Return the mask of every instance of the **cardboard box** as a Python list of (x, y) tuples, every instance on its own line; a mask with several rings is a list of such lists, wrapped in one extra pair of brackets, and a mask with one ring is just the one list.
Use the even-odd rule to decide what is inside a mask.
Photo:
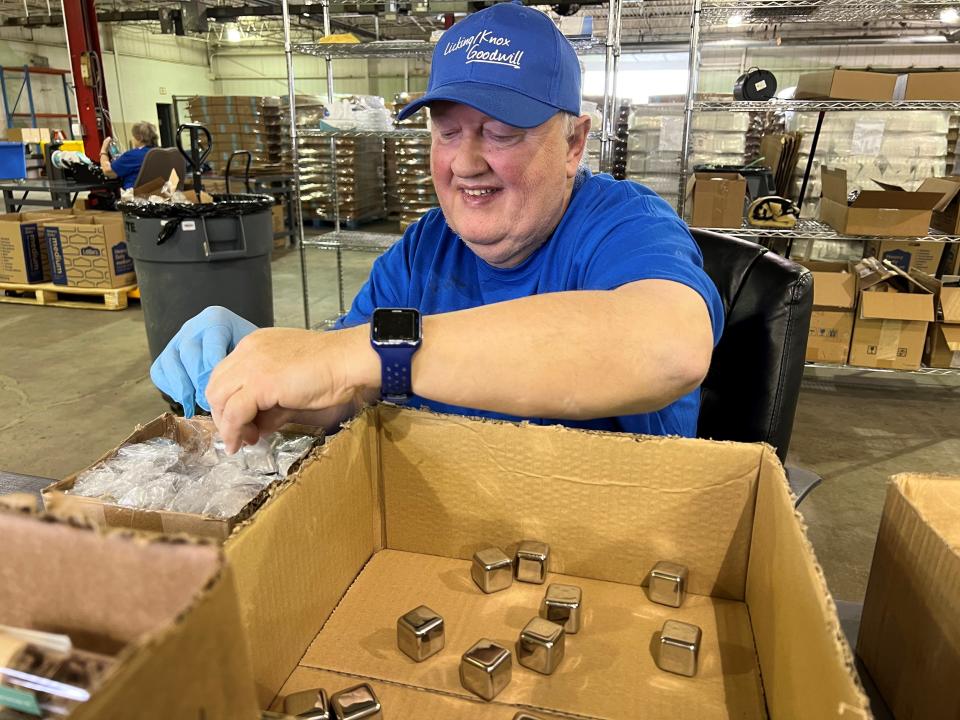
[(731, 228), (740, 228), (742, 224), (746, 194), (746, 179), (736, 173), (704, 173), (698, 172), (690, 179), (687, 190), (688, 197), (692, 195), (693, 207), (691, 225), (698, 227)]
[[(890, 237), (922, 237), (928, 234), (933, 209), (942, 199), (942, 194), (934, 192), (908, 192), (901, 189), (884, 189), (879, 191), (863, 190), (853, 203), (847, 202), (848, 192), (846, 171), (842, 169), (832, 169), (822, 167), (822, 197), (820, 205), (820, 219), (842, 234)], [(884, 188), (894, 188), (886, 184)]]
[(890, 262), (906, 272), (916, 270), (934, 276), (940, 263), (946, 244), (942, 242), (910, 240), (867, 241), (864, 246), (864, 257), (874, 257)]
[(856, 265), (858, 277), (858, 309), (852, 337), (849, 359), (850, 365), (899, 370), (915, 370), (920, 367), (925, 341), (928, 323), (934, 320), (934, 293), (912, 276), (889, 263), (882, 263), (874, 258), (867, 258)]
[(845, 364), (848, 358), (853, 326), (856, 295), (856, 281), (849, 264), (807, 261), (803, 263), (811, 272), (814, 279), (814, 308), (812, 312), (805, 361), (835, 364)]
[(960, 587), (960, 477), (906, 474), (895, 476), (888, 487), (863, 608), (857, 652), (894, 716), (901, 720), (960, 717)]
[(800, 74), (794, 95), (794, 99), (839, 99), (873, 101), (890, 101), (894, 99), (898, 76), (896, 74), (836, 69)]
[(940, 72), (926, 72), (910, 73), (903, 75), (895, 99), (910, 101), (960, 101), (960, 72), (952, 71)]
[(44, 128), (10, 128), (5, 131), (6, 139), (12, 141), (27, 143), (49, 143), (51, 140), (51, 133), (50, 129)]
[(917, 190), (925, 192), (940, 192), (943, 197), (933, 209), (931, 225), (934, 229), (953, 235), (960, 235), (960, 175), (941, 178), (927, 178)]
[(947, 276), (960, 275), (960, 243), (947, 243), (937, 274), (937, 275), (943, 277)]
[(34, 283), (45, 282), (50, 279), (50, 266), (45, 243), (43, 239), (41, 226), (37, 219), (26, 219), (23, 214), (0, 214), (0, 282), (9, 283)]
[(948, 324), (937, 322), (930, 325), (923, 358), (924, 365), (928, 367), (956, 369), (960, 369), (960, 324)]
[(115, 665), (90, 700), (69, 713), (71, 720), (96, 720), (197, 718), (228, 720), (257, 718), (249, 659), (240, 626), (238, 604), (231, 571), (216, 546), (116, 532), (109, 533), (46, 516), (37, 517), (0, 508), (0, 578), (0, 624), (69, 635), (76, 648), (115, 657)]
[[(508, 718), (521, 709), (578, 717), (667, 718), (761, 717), (784, 718), (870, 717), (867, 702), (857, 684), (831, 601), (774, 452), (766, 446), (582, 432), (559, 427), (518, 426), (381, 406), (366, 411), (337, 434), (301, 472), (300, 484), (274, 496), (253, 519), (227, 541), (227, 552), (239, 577), (244, 573), (239, 544), (261, 544), (260, 570), (272, 573), (276, 547), (294, 540), (327, 551), (300, 556), (317, 564), (324, 609), (302, 619), (304, 631), (319, 633), (280, 695), (327, 678), (334, 689), (368, 678), (392, 690), (390, 712), (400, 717)], [(585, 626), (568, 644), (566, 657), (555, 675), (544, 678), (515, 666), (511, 684), (490, 704), (479, 703), (459, 685), (457, 670), (461, 652), (483, 635), (512, 648), (520, 629), (536, 612), (545, 587), (515, 583), (509, 590), (486, 597), (471, 583), (468, 558), (484, 544), (498, 545), (509, 552), (524, 538), (536, 538), (551, 544), (551, 582), (569, 581), (584, 587)], [(700, 622), (705, 634), (695, 683), (657, 670), (649, 647), (665, 618)], [(422, 602), (439, 611), (447, 621), (446, 648), (427, 663), (415, 664), (395, 649), (395, 618)], [(680, 610), (649, 603), (641, 585), (652, 564), (667, 557), (689, 565), (691, 594)], [(276, 615), (288, 618), (285, 607), (276, 606)]]
[(45, 224), (44, 235), (50, 260), (52, 281), (58, 285), (88, 288), (115, 288), (133, 285), (136, 281), (133, 261), (128, 253), (121, 213), (104, 213), (87, 215)]

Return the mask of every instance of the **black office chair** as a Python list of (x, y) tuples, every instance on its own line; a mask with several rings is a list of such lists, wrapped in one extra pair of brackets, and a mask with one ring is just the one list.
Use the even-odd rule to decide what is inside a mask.
[[(786, 459), (802, 379), (813, 297), (813, 277), (807, 269), (752, 242), (692, 227), (691, 233), (703, 252), (705, 270), (718, 288), (725, 310), (725, 323), (722, 338), (714, 351), (709, 370), (701, 389), (701, 408), (698, 423), (698, 436), (711, 439), (767, 443), (774, 447), (782, 462)], [(817, 475), (792, 468), (787, 471), (799, 501), (820, 482)]]

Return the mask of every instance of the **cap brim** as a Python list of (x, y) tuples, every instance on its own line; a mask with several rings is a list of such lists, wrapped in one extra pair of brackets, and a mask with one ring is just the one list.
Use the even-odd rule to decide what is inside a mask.
[(467, 105), (499, 121), (515, 127), (528, 128), (540, 125), (548, 120), (561, 109), (533, 99), (519, 92), (497, 85), (475, 82), (448, 83), (436, 88), (402, 109), (398, 114), (398, 120), (403, 120), (427, 105), (439, 101), (448, 101)]

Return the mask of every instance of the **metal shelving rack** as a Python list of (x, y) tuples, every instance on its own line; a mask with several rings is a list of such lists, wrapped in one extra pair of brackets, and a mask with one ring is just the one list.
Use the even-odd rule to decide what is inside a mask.
[[(291, 27), (288, 0), (282, 0), (284, 48), (286, 59), (290, 116), (290, 141), (292, 145), (293, 185), (295, 196), (299, 198), (299, 137), (329, 138), (331, 145), (331, 161), (333, 180), (334, 227), (332, 232), (308, 238), (304, 237), (301, 203), (295, 202), (294, 238), (300, 252), (305, 324), (306, 328), (329, 327), (330, 319), (313, 324), (310, 317), (306, 249), (317, 249), (336, 252), (339, 315), (346, 313), (343, 276), (342, 251), (382, 253), (400, 238), (390, 234), (341, 229), (336, 177), (337, 168), (335, 143), (337, 138), (407, 138), (429, 136), (429, 131), (417, 129), (401, 129), (382, 131), (298, 129), (296, 125), (294, 54), (305, 54), (323, 58), (326, 66), (327, 100), (332, 103), (334, 98), (332, 63), (334, 59), (395, 58), (416, 58), (431, 57), (436, 43), (425, 41), (377, 41), (365, 43), (295, 44), (291, 42)], [(608, 168), (612, 161), (618, 68), (620, 53), (620, 33), (622, 0), (609, 0), (607, 32), (604, 41), (573, 39), (571, 43), (580, 55), (605, 51), (605, 82), (602, 123), (599, 135), (601, 142), (601, 168)], [(321, 0), (324, 34), (330, 35), (331, 19), (330, 0)], [(376, 0), (358, 0), (357, 4), (376, 6)]]
[[(68, 79), (71, 75), (71, 71), (51, 68), (24, 65), (22, 66), (8, 66), (0, 67), (0, 95), (2, 99), (8, 128), (14, 128), (16, 118), (29, 118), (30, 127), (38, 127), (38, 119), (65, 119), (67, 126), (66, 130), (70, 138), (74, 138), (73, 129), (73, 119), (77, 116), (71, 112), (70, 93)], [(31, 75), (59, 76), (62, 83), (66, 112), (62, 113), (36, 113)], [(11, 102), (7, 95), (7, 76), (12, 73), (19, 74), (23, 76), (16, 98)], [(25, 91), (29, 112), (16, 112)]]

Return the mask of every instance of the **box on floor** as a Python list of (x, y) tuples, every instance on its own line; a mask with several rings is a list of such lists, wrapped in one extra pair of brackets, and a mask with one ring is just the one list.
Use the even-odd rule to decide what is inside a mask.
[(52, 280), (55, 285), (88, 288), (117, 288), (131, 285), (136, 282), (133, 260), (128, 253), (122, 215), (118, 213), (97, 213), (45, 223), (44, 235), (50, 260)]
[(814, 279), (814, 298), (805, 361), (844, 365), (848, 359), (854, 319), (854, 308), (856, 300), (856, 277), (851, 271), (850, 264), (813, 261), (805, 261), (803, 265), (810, 270)]
[(863, 608), (857, 652), (893, 715), (901, 720), (960, 717), (960, 578), (960, 477), (906, 474), (896, 476), (888, 487)]
[[(814, 717), (870, 718), (868, 706), (853, 674), (849, 648), (843, 643), (836, 614), (775, 454), (767, 446), (634, 436), (491, 422), (381, 406), (366, 410), (332, 438), (223, 543), (235, 576), (261, 704), (318, 680), (333, 692), (367, 678), (389, 698), (388, 717), (510, 718), (519, 709), (537, 708), (548, 717)], [(469, 579), (470, 556), (483, 545), (498, 545), (509, 551), (518, 540), (534, 538), (551, 544), (551, 582), (566, 580), (584, 586), (585, 626), (569, 639), (566, 659), (555, 675), (544, 678), (515, 665), (512, 684), (490, 704), (479, 703), (458, 684), (459, 656), (483, 635), (512, 647), (521, 628), (535, 614), (545, 586), (518, 584), (493, 596), (484, 596)], [(691, 680), (657, 670), (648, 647), (667, 618), (691, 619), (705, 627), (700, 673)], [(418, 666), (395, 648), (396, 617), (422, 603), (445, 615), (448, 645), (439, 655)], [(690, 567), (689, 597), (677, 611), (647, 602), (641, 584), (654, 563), (667, 558)]]
[(39, 283), (50, 280), (50, 266), (45, 243), (42, 236), (42, 225), (29, 213), (0, 214), (0, 282), (11, 283)]
[(941, 192), (910, 192), (878, 182), (884, 190), (863, 190), (853, 202), (849, 202), (846, 170), (822, 167), (822, 195), (819, 212), (821, 220), (842, 234), (890, 237), (925, 237), (929, 232), (933, 208), (944, 198)]
[(905, 273), (893, 264), (881, 262), (875, 258), (867, 258), (856, 264), (858, 295), (858, 303), (849, 356), (849, 364), (884, 369), (915, 370), (920, 367), (928, 325), (934, 318), (934, 293), (912, 274)]
[(208, 545), (92, 528), (0, 508), (0, 578), (0, 624), (69, 635), (76, 649), (113, 657), (114, 663), (101, 686), (69, 715), (72, 720), (101, 720), (199, 718), (210, 720), (253, 720), (258, 717), (249, 661), (241, 630), (237, 600), (231, 572), (218, 548)]

